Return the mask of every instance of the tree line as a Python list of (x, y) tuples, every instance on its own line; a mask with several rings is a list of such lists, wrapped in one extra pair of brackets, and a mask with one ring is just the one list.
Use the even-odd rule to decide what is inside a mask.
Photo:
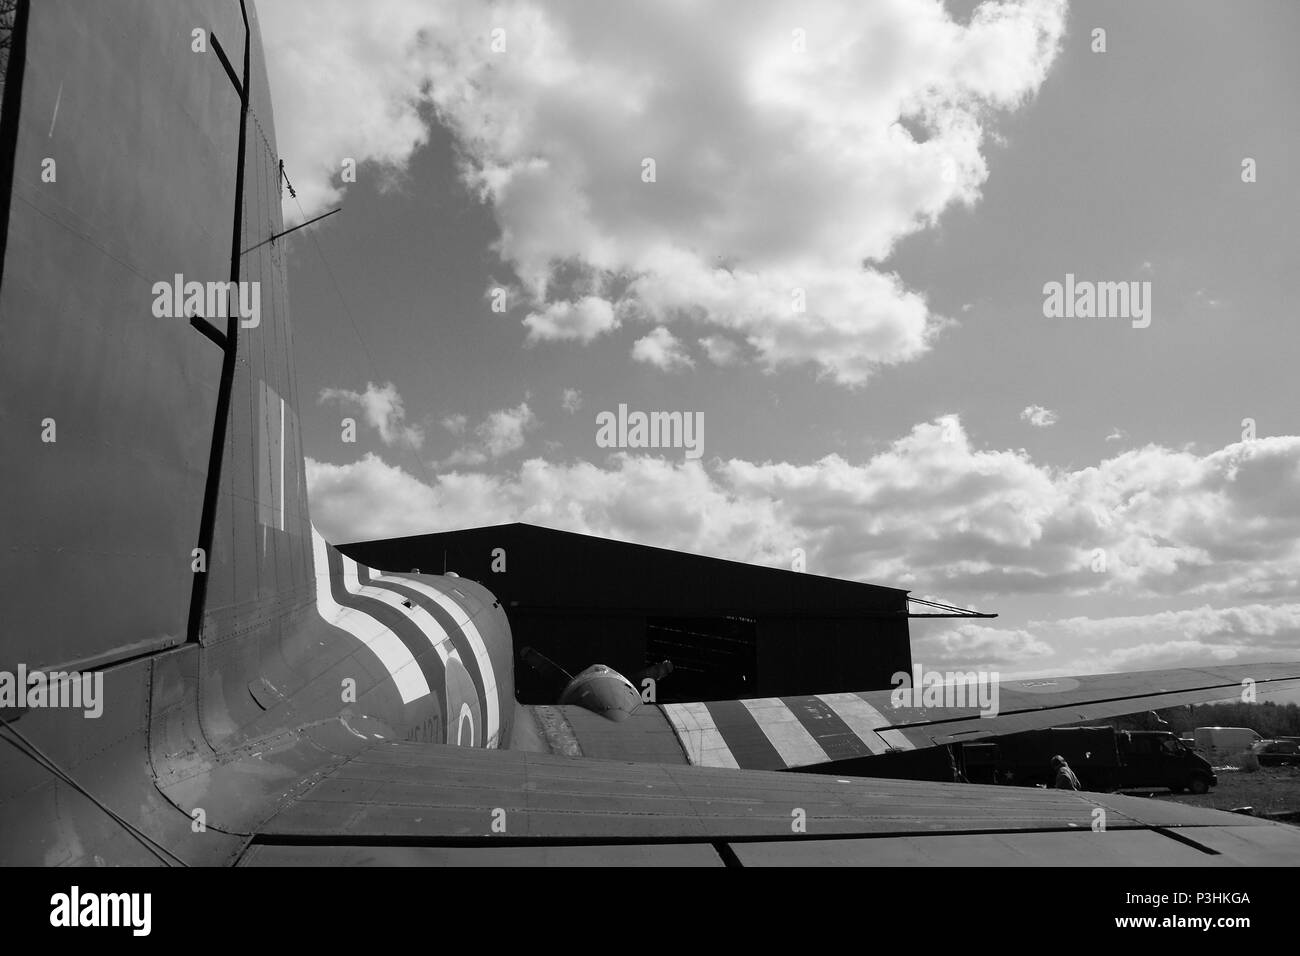
[(1108, 724), (1122, 730), (1156, 730), (1169, 731), (1181, 736), (1190, 737), (1196, 727), (1218, 726), (1251, 728), (1265, 738), (1288, 736), (1300, 736), (1300, 705), (1293, 703), (1279, 704), (1272, 702), (1251, 704), (1234, 701), (1228, 702), (1181, 706), (1099, 721), (1086, 721), (1081, 723), (1091, 725)]

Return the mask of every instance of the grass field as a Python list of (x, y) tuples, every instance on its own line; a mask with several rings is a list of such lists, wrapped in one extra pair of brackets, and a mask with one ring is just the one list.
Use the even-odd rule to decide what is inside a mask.
[(1215, 767), (1219, 784), (1203, 795), (1156, 793), (1154, 797), (1191, 805), (1229, 810), (1247, 806), (1253, 807), (1256, 815), (1290, 812), (1300, 814), (1300, 767), (1261, 768), (1255, 772), (1247, 772), (1229, 767)]

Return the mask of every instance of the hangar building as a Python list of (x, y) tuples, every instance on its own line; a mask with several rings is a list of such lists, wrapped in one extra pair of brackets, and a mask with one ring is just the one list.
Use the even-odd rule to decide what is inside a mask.
[(519, 659), (519, 651), (530, 646), (570, 674), (601, 662), (634, 679), (652, 665), (671, 660), (674, 671), (657, 682), (659, 702), (824, 693), (888, 687), (892, 673), (910, 670), (909, 599), (905, 590), (685, 553), (519, 523), (502, 525), (350, 544), (341, 549), (356, 561), (387, 571), (454, 572), (490, 587), (507, 611), (515, 641), (517, 692), (522, 703), (549, 703), (554, 683)]

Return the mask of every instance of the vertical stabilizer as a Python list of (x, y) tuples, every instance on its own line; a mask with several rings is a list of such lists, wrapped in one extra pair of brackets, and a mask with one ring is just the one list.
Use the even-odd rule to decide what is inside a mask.
[[(265, 242), (282, 229), (278, 156), (255, 13), (235, 0), (88, 4), (67, 0), (20, 5), (4, 105), (9, 205), (0, 293), (0, 449), (6, 492), (0, 499), (6, 615), (5, 665), (92, 667), (196, 639), (213, 644), (312, 604), (314, 592), (282, 242)], [(234, 278), (242, 283), (223, 306), (218, 285)]]

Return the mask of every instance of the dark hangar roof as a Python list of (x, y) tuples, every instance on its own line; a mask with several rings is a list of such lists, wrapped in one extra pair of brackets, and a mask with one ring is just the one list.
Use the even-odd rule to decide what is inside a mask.
[[(562, 610), (576, 608), (634, 612), (841, 616), (906, 615), (907, 590), (705, 556), (520, 523), (509, 524), (349, 544), (340, 549), (367, 565), (393, 571), (454, 572), (485, 584), (509, 606)], [(494, 552), (504, 550), (505, 572), (493, 571)]]

